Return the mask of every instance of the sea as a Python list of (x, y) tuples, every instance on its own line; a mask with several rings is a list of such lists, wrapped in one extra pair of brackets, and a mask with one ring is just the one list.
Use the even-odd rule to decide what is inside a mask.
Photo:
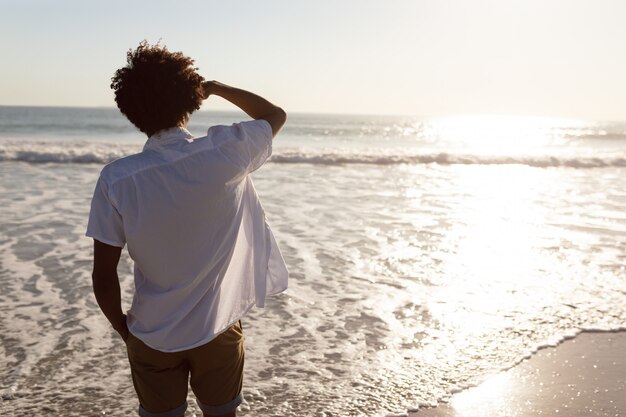
[[(555, 345), (584, 331), (626, 330), (626, 123), (488, 115), (441, 117), (292, 114), (274, 142), (272, 158), (252, 176), (271, 225), (290, 271), (289, 289), (242, 319), (247, 345), (242, 416), (399, 416), (449, 400), (452, 395), (522, 361), (542, 347)], [(141, 151), (146, 138), (113, 108), (0, 107), (0, 415), (127, 416), (137, 411), (124, 345), (99, 310), (91, 289), (92, 241), (84, 236), (92, 192), (102, 166), (119, 157)], [(201, 137), (211, 125), (233, 123), (247, 119), (243, 113), (202, 111), (193, 115), (188, 130)], [(128, 309), (133, 291), (132, 262), (125, 250), (119, 268), (124, 307)], [(201, 416), (190, 391), (187, 416)]]

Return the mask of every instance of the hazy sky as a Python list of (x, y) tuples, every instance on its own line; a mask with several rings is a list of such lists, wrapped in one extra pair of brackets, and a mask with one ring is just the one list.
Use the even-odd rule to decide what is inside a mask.
[[(626, 0), (427, 0), (205, 1), (70, 1), (0, 0), (0, 104), (114, 106), (109, 80), (117, 68), (125, 63), (125, 52), (144, 38), (154, 43), (159, 39), (172, 50), (180, 50), (194, 58), (204, 76), (258, 92), (292, 112), (438, 115), (473, 113), (498, 113), (615, 120), (626, 120)], [(213, 100), (204, 108), (227, 108), (226, 103)]]

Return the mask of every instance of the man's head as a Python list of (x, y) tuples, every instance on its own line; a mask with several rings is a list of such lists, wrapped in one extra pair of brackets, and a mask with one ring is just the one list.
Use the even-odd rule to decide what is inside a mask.
[(152, 46), (143, 40), (135, 50), (129, 50), (127, 54), (127, 65), (117, 70), (112, 80), (111, 87), (115, 93), (115, 100), (121, 112), (140, 130), (150, 136), (163, 129), (181, 125), (185, 123), (191, 113), (198, 109), (204, 98), (204, 93), (202, 85), (204, 78), (197, 73), (197, 68), (193, 67), (193, 60), (179, 52), (171, 52), (164, 46), (156, 45)]

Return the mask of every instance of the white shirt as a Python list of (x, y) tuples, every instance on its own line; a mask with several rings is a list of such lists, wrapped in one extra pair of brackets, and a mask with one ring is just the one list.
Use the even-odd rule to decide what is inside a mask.
[(129, 330), (150, 347), (165, 352), (186, 350), (205, 344), (236, 322), (254, 305), (263, 307), (267, 295), (280, 293), (286, 289), (288, 272), (273, 235), (266, 222), (263, 210), (249, 174), (261, 166), (272, 153), (272, 129), (266, 120), (257, 120), (232, 125), (211, 127), (205, 137), (195, 138), (184, 128), (173, 128), (157, 133), (148, 139), (142, 152), (111, 162), (102, 170), (94, 193), (86, 235), (107, 244), (123, 248), (127, 243), (129, 255), (134, 261), (135, 294), (128, 315)]

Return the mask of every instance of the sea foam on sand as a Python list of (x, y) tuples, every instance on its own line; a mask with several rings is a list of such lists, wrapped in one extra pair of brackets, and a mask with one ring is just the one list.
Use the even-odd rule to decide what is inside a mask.
[(565, 416), (569, 417), (620, 416), (626, 414), (626, 354), (626, 332), (583, 332), (573, 339), (567, 340), (558, 346), (542, 349), (535, 355), (509, 370), (493, 376), (480, 385), (457, 394), (447, 403), (431, 409), (424, 409), (408, 415), (412, 417), (498, 417)]

